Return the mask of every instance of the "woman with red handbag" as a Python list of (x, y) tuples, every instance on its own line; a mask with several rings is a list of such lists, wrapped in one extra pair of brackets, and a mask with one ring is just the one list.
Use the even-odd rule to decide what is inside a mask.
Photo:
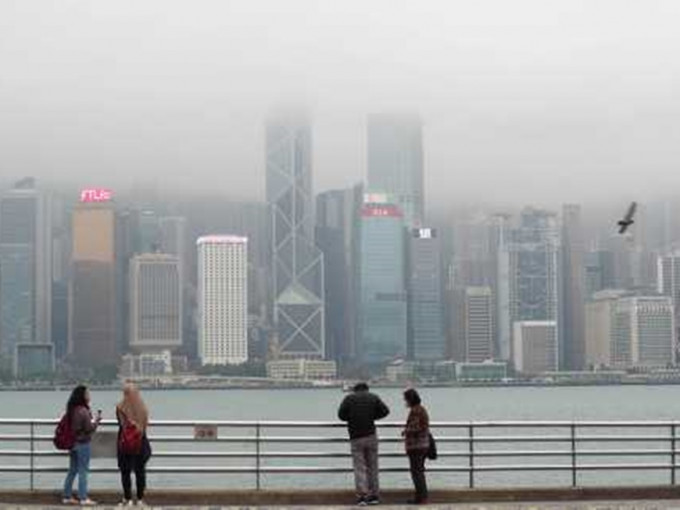
[(149, 421), (148, 411), (137, 387), (131, 384), (126, 384), (123, 390), (123, 398), (116, 408), (116, 414), (119, 425), (118, 444), (118, 466), (120, 471), (124, 496), (121, 505), (126, 506), (132, 506), (132, 482), (131, 477), (133, 471), (135, 475), (137, 492), (137, 505), (144, 506), (144, 495), (146, 488), (146, 465), (151, 455), (151, 448), (146, 433)]

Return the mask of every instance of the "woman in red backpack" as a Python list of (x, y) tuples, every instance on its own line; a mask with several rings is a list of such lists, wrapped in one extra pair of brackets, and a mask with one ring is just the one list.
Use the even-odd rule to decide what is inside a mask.
[(116, 414), (120, 428), (118, 436), (118, 462), (124, 495), (122, 503), (123, 506), (132, 506), (132, 486), (131, 473), (135, 473), (137, 493), (137, 505), (144, 506), (143, 500), (146, 487), (146, 465), (151, 455), (151, 448), (146, 433), (149, 421), (148, 411), (138, 389), (133, 384), (126, 384), (123, 390), (123, 398), (116, 408)]
[[(90, 408), (90, 395), (87, 387), (80, 385), (73, 390), (68, 402), (66, 412), (73, 435), (74, 445), (69, 451), (70, 459), (69, 470), (65, 481), (63, 499), (64, 504), (79, 504), (85, 506), (93, 506), (97, 503), (88, 498), (88, 476), (91, 453), (91, 439), (101, 420), (101, 412), (94, 420)], [(73, 498), (73, 485), (76, 475), (78, 476), (78, 498)]]

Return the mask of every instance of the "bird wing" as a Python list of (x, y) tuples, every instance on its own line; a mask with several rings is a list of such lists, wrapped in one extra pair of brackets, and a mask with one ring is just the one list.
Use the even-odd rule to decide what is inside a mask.
[(625, 216), (625, 221), (630, 221), (633, 217), (635, 214), (637, 207), (637, 203), (633, 201), (630, 205), (628, 210)]

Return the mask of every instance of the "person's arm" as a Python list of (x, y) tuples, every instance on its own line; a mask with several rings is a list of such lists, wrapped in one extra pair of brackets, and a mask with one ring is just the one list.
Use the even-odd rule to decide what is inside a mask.
[(379, 420), (388, 416), (390, 411), (387, 405), (378, 397), (377, 398), (375, 413), (375, 420)]
[(349, 421), (350, 408), (349, 397), (345, 397), (342, 402), (338, 410), (338, 418), (342, 421), (346, 422)]
[(74, 428), (74, 432), (78, 435), (89, 435), (93, 434), (96, 430), (98, 426), (99, 422), (92, 419), (91, 414), (86, 408), (82, 407), (75, 410)]

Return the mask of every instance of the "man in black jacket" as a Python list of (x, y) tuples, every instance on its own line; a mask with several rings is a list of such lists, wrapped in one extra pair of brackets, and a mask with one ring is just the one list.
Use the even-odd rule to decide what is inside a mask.
[(338, 411), (338, 416), (340, 420), (347, 422), (350, 439), (354, 470), (358, 504), (362, 506), (379, 504), (379, 477), (378, 454), (378, 441), (375, 422), (389, 415), (389, 409), (378, 396), (370, 392), (367, 383), (359, 383), (353, 388), (353, 392), (344, 399)]

